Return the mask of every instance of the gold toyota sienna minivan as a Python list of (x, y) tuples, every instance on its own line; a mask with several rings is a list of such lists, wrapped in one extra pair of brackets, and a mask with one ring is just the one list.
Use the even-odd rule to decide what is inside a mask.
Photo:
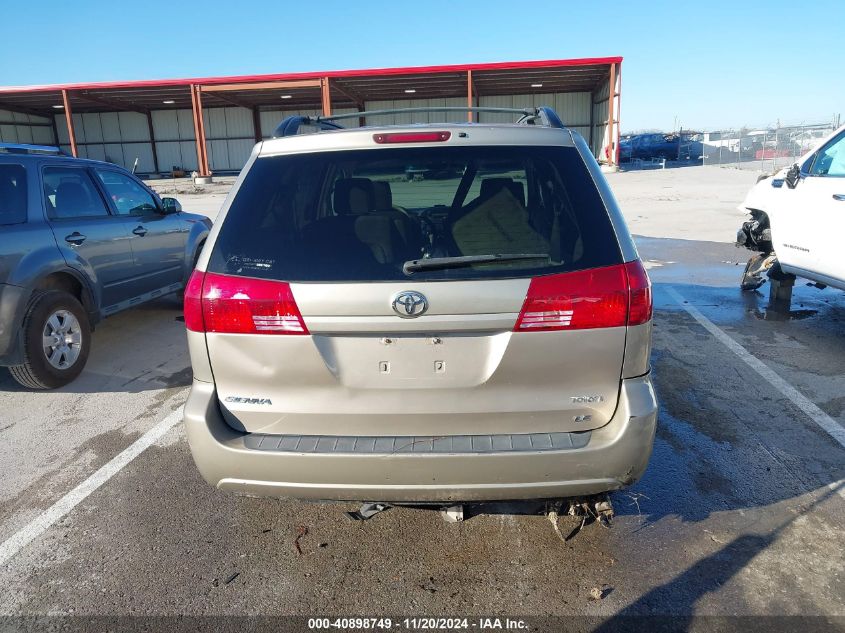
[(651, 285), (614, 199), (587, 144), (547, 107), (514, 112), (512, 124), (451, 123), (345, 128), (330, 118), (291, 117), (281, 123), (274, 138), (257, 144), (219, 214), (185, 292), (185, 316), (194, 380), (183, 416), (196, 467), (209, 483), (223, 490), (282, 498), (446, 505), (497, 500), (556, 499), (602, 493), (632, 484), (643, 474), (652, 450), (658, 408), (649, 373), (652, 320)]

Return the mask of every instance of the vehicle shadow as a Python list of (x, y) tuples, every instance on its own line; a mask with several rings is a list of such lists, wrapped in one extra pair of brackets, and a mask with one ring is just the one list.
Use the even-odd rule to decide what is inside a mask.
[[(718, 550), (699, 560), (669, 581), (652, 589), (593, 629), (594, 633), (617, 633), (621, 631), (638, 631), (644, 628), (653, 631), (722, 630), (764, 630), (759, 620), (754, 627), (736, 626), (741, 618), (734, 617), (732, 622), (727, 622), (727, 618), (716, 616), (695, 616), (697, 604), (707, 594), (718, 591), (727, 583), (750, 564), (753, 559), (775, 543), (792, 525), (802, 521), (827, 500), (842, 492), (845, 484), (841, 483), (826, 491), (813, 501), (805, 505), (791, 517), (762, 534), (743, 534), (735, 537)], [(784, 622), (790, 617), (781, 617), (774, 630), (796, 630), (799, 626), (803, 631), (829, 630), (825, 622), (812, 622), (803, 617), (800, 622)], [(795, 602), (798, 596), (789, 595), (789, 611), (797, 613), (814, 613), (808, 604), (807, 610)], [(711, 620), (697, 623), (709, 626), (693, 626), (697, 620)], [(645, 619), (641, 616), (653, 616)]]
[[(107, 318), (98, 323), (92, 335), (92, 346), (87, 365), (80, 376), (70, 384), (49, 393), (134, 393), (186, 387), (191, 384), (192, 376), (187, 348), (181, 302), (176, 295), (169, 295)], [(25, 392), (30, 390), (19, 385), (11, 376), (7, 368), (0, 366), (0, 391)]]
[[(769, 506), (845, 479), (842, 447), (783, 392), (763, 378), (665, 292), (666, 284), (656, 283), (652, 371), (660, 408), (653, 453), (646, 473), (636, 485), (613, 495), (616, 515), (641, 515), (649, 525), (669, 515), (687, 522), (700, 522), (719, 512)], [(840, 326), (845, 317), (845, 294), (820, 297), (818, 289), (808, 287), (797, 294), (792, 308), (814, 311), (794, 318), (760, 319), (769, 299), (761, 293), (742, 293), (739, 289), (671, 284), (680, 296), (736, 342), (842, 424), (845, 410), (845, 334)]]

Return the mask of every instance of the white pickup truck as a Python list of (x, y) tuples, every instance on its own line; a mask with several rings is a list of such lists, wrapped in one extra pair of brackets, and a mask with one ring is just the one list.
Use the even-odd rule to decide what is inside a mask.
[(763, 273), (767, 273), (771, 283), (771, 299), (788, 303), (795, 277), (805, 278), (821, 286), (830, 286), (845, 290), (845, 263), (841, 243), (845, 228), (845, 125), (819, 143), (818, 147), (802, 156), (797, 163), (769, 177), (762, 178), (749, 192), (739, 209), (752, 215), (737, 233), (737, 245), (760, 253), (750, 259), (743, 275), (742, 286), (744, 290), (754, 290), (766, 282)]

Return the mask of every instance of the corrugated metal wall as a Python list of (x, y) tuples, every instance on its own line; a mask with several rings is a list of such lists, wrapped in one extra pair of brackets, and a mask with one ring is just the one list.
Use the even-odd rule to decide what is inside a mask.
[(600, 155), (608, 143), (607, 124), (608, 114), (609, 88), (609, 78), (603, 82), (597, 91), (593, 93), (592, 106), (592, 111), (593, 131), (591, 148), (595, 157), (604, 158)]
[[(131, 112), (93, 114), (74, 114), (74, 124), (79, 156), (116, 163), (131, 169), (137, 156), (139, 161), (137, 170), (141, 173), (155, 172), (147, 118), (143, 114)], [(240, 169), (246, 161), (255, 142), (251, 111), (245, 107), (207, 108), (203, 114), (211, 171), (235, 171)], [(168, 172), (175, 166), (189, 171), (198, 169), (192, 115), (191, 109), (153, 111), (151, 115), (160, 172)], [(60, 145), (70, 152), (66, 123), (63, 115), (55, 115)]]
[(209, 166), (212, 171), (225, 171), (240, 170), (248, 158), (251, 150), (255, 143), (255, 137), (251, 110), (237, 107), (205, 109), (204, 114), (204, 124), (209, 156)]
[[(74, 114), (74, 124), (80, 156), (113, 162), (131, 169), (137, 157), (139, 173), (155, 172), (147, 118), (143, 114), (131, 112), (94, 114)], [(602, 149), (607, 110), (607, 83), (598, 93), (528, 94), (480, 97), (478, 104), (483, 107), (524, 108), (547, 105), (554, 108), (565, 124), (590, 141), (591, 108), (593, 125), (592, 148), (596, 155)], [(238, 171), (245, 163), (254, 144), (253, 118), (250, 109), (236, 107), (204, 109), (204, 121), (211, 171), (216, 172)], [(160, 172), (169, 172), (174, 166), (191, 171), (198, 169), (191, 109), (153, 111), (151, 117)], [(465, 122), (467, 117), (463, 112), (438, 113), (434, 112), (371, 117), (367, 124), (384, 125), (434, 122), (438, 121)], [(372, 110), (424, 107), (466, 106), (465, 97), (432, 99), (401, 99), (366, 102), (365, 109)], [(293, 110), (280, 108), (260, 111), (259, 118), (263, 138), (269, 138), (281, 120), (290, 115), (320, 115), (320, 110)], [(61, 147), (70, 152), (64, 114), (56, 114), (55, 121)], [(481, 123), (512, 122), (515, 118), (509, 114), (480, 113), (478, 119)], [(53, 142), (51, 138), (42, 141), (30, 140), (15, 130), (12, 142)], [(358, 118), (350, 118), (342, 122), (345, 127), (357, 127)], [(334, 114), (355, 113), (356, 109), (335, 109)], [(52, 130), (48, 127), (30, 129), (48, 131), (52, 137)], [(4, 136), (13, 134), (0, 125)], [(11, 121), (28, 115), (15, 114)]]
[[(150, 174), (154, 169), (147, 119), (145, 115), (134, 112), (110, 112), (106, 113), (73, 114), (73, 122), (79, 156), (119, 164), (131, 169), (137, 158), (138, 162), (137, 172)], [(69, 138), (64, 114), (58, 114), (54, 117), (60, 145), (65, 152), (70, 153)]]
[(49, 118), (4, 110), (0, 108), (0, 142), (54, 145), (55, 141), (51, 122)]
[[(151, 115), (158, 159), (159, 169), (163, 172), (168, 172), (175, 167), (190, 171), (196, 170), (198, 166), (192, 115), (190, 108), (180, 110), (171, 110), (153, 111)], [(207, 123), (207, 116), (203, 119)]]
[[(582, 135), (589, 143), (590, 131), (590, 117), (591, 97), (590, 93), (560, 93), (558, 94), (531, 94), (496, 96), (483, 96), (479, 98), (479, 106), (484, 107), (519, 108), (528, 108), (544, 106), (552, 107), (557, 113), (565, 125)], [(479, 113), (479, 122), (485, 123), (502, 122), (513, 122), (513, 116), (508, 114), (484, 113)]]
[[(396, 125), (418, 123), (441, 122), (467, 122), (467, 116), (465, 112), (461, 113), (444, 112), (434, 112), (430, 113), (418, 113), (387, 115), (372, 117), (366, 123), (370, 125)], [(374, 101), (369, 101), (365, 103), (366, 110), (381, 110), (407, 108), (432, 107), (466, 107), (466, 98), (457, 97), (457, 98), (405, 99)]]
[[(263, 110), (259, 112), (262, 137), (265, 139), (272, 137), (274, 131), (281, 121), (290, 116), (319, 116), (323, 112), (319, 109), (313, 109), (293, 110), (281, 109)], [(356, 108), (334, 108), (332, 114), (344, 114), (357, 112)], [(341, 124), (345, 127), (358, 127), (358, 118), (345, 119)]]

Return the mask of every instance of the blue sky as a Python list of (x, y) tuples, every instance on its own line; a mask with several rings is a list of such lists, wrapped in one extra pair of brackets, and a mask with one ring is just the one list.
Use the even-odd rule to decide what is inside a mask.
[(845, 114), (845, 65), (842, 53), (845, 34), (845, 2), (838, 0), (745, 2), (741, 0), (606, 2), (501, 2), (497, 0), (401, 2), (242, 2), (208, 0), (204, 2), (40, 1), (0, 0), (0, 85), (141, 79), (600, 56), (623, 56), (622, 120), (625, 131), (646, 128), (672, 129), (677, 118), (684, 127), (717, 127), (831, 119), (835, 112)]

